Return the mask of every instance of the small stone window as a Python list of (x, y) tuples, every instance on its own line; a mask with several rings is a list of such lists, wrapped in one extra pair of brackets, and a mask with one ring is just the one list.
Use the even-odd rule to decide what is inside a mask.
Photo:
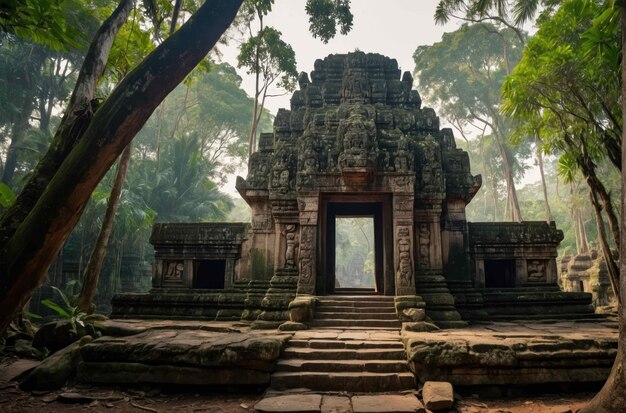
[(224, 289), (225, 283), (225, 278), (226, 260), (199, 260), (195, 262), (195, 269), (192, 288), (197, 289)]
[(501, 260), (485, 260), (484, 264), (485, 274), (485, 288), (515, 288), (515, 261), (503, 259)]

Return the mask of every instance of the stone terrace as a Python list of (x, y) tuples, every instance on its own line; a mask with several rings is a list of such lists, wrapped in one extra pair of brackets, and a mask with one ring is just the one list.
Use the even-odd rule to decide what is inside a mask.
[[(88, 383), (137, 383), (143, 381), (154, 384), (242, 384), (236, 377), (245, 372), (248, 384), (269, 388), (271, 373), (279, 370), (286, 371), (290, 368), (287, 355), (292, 349), (314, 351), (314, 346), (365, 348), (371, 343), (392, 347), (402, 339), (410, 366), (420, 382), (431, 380), (449, 381), (456, 386), (596, 382), (601, 382), (606, 379), (616, 352), (618, 331), (616, 322), (607, 321), (585, 322), (523, 323), (507, 322), (487, 323), (459, 329), (420, 333), (385, 330), (361, 330), (333, 328), (307, 330), (298, 332), (256, 331), (241, 323), (208, 323), (204, 322), (110, 320), (99, 322), (98, 328), (105, 336), (81, 348), (83, 363), (79, 370), (79, 380)], [(334, 381), (337, 388), (320, 390), (344, 391), (340, 381)], [(195, 373), (187, 376), (173, 373), (183, 370)], [(300, 358), (310, 364), (316, 357)], [(225, 380), (221, 383), (213, 373), (219, 373)], [(201, 376), (212, 379), (203, 383)]]

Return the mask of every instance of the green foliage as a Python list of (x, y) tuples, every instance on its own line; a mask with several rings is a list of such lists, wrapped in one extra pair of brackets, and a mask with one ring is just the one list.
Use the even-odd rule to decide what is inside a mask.
[(141, 27), (146, 27), (147, 22), (142, 12), (134, 8), (129, 19), (122, 27), (116, 37), (109, 55), (106, 75), (115, 83), (119, 82), (129, 71), (140, 63), (156, 46), (148, 30), (141, 30)]
[(452, 18), (459, 18), (470, 21), (483, 21), (487, 19), (495, 21), (505, 22), (512, 17), (511, 22), (506, 24), (520, 26), (531, 19), (537, 12), (540, 7), (549, 8), (560, 2), (560, 0), (440, 0), (436, 8), (435, 17), (436, 22), (440, 24), (445, 24)]
[(345, 288), (373, 288), (375, 284), (374, 281), (375, 265), (374, 252), (374, 227), (373, 218), (351, 217), (337, 217), (336, 221), (335, 246), (335, 277), (339, 286)]
[[(449, 122), (469, 141), (468, 132), (472, 130), (479, 135), (471, 141), (470, 149), (480, 161), (473, 163), (474, 171), (483, 174), (484, 189), (480, 192), (491, 191), (490, 202), (499, 203), (501, 190), (510, 195), (509, 187), (498, 184), (502, 180), (513, 183), (521, 179), (525, 169), (523, 160), (530, 156), (530, 148), (528, 143), (511, 147), (507, 142), (513, 131), (511, 119), (500, 114), (500, 88), (509, 70), (520, 59), (522, 49), (515, 32), (509, 28), (500, 29), (492, 24), (482, 23), (464, 26), (453, 32), (444, 34), (441, 41), (431, 45), (419, 46), (413, 56), (416, 64), (415, 75), (426, 102), (438, 108), (438, 113)], [(497, 205), (493, 205), (491, 218), (506, 218), (497, 211)]]
[(57, 313), (57, 315), (63, 319), (68, 320), (70, 323), (74, 332), (76, 332), (77, 324), (84, 328), (85, 324), (84, 319), (88, 316), (85, 312), (80, 311), (76, 303), (76, 297), (68, 297), (63, 291), (53, 285), (51, 288), (58, 294), (61, 299), (61, 303), (54, 302), (53, 300), (48, 299), (40, 301), (42, 304)]
[(89, 7), (85, 2), (77, 0), (5, 0), (0, 6), (0, 31), (14, 34), (22, 39), (43, 45), (53, 50), (68, 50), (74, 48), (80, 48), (84, 46), (88, 38), (80, 24), (90, 17)]
[(258, 35), (251, 37), (241, 45), (239, 54), (237, 58), (239, 68), (245, 67), (248, 74), (258, 73), (265, 79), (266, 85), (273, 84), (275, 80), (280, 79), (277, 86), (288, 90), (294, 90), (298, 73), (296, 66), (295, 53), (289, 44), (285, 43), (281, 38), (281, 33), (272, 27), (265, 27)]
[(337, 26), (342, 35), (346, 35), (351, 30), (353, 22), (353, 16), (350, 9), (350, 0), (307, 0), (305, 9), (309, 17), (309, 30), (314, 38), (320, 38), (325, 44), (337, 34)]
[(534, 123), (545, 152), (564, 156), (559, 169), (569, 181), (573, 178), (574, 162), (579, 166), (585, 165), (587, 169), (607, 156), (617, 168), (621, 168), (621, 109), (620, 53), (619, 10), (608, 2), (589, 0), (567, 0), (553, 14), (544, 14), (536, 34), (528, 43), (522, 59), (503, 87), (503, 111), (517, 118), (521, 128)]
[(4, 183), (0, 181), (0, 206), (4, 208), (7, 208), (12, 205), (16, 198), (15, 194), (11, 189), (11, 188)]

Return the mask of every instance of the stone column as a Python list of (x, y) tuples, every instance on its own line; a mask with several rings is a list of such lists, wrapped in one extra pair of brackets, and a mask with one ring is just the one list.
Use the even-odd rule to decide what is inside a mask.
[(300, 226), (300, 235), (297, 261), (298, 276), (297, 291), (297, 295), (315, 295), (316, 289), (317, 265), (317, 244), (318, 222), (319, 195), (298, 197), (299, 218)]
[(467, 229), (465, 211), (465, 201), (460, 199), (452, 199), (447, 201), (446, 209), (446, 213), (444, 217), (444, 228), (442, 233), (443, 255), (443, 265), (447, 278), (451, 280), (469, 281), (469, 250), (466, 239)]
[(416, 248), (416, 255), (417, 273), (427, 270), (432, 270), (441, 273), (443, 269), (441, 238), (441, 227), (440, 223), (441, 207), (433, 204), (430, 209), (419, 209), (414, 211), (415, 223), (414, 228)]
[(273, 275), (274, 267), (275, 227), (271, 211), (271, 205), (267, 202), (259, 202), (253, 205), (252, 210), (252, 236), (250, 250), (250, 261), (251, 277), (252, 281), (269, 281)]
[(413, 225), (413, 192), (415, 177), (412, 175), (399, 175), (392, 178), (393, 200), (393, 231), (394, 253), (394, 266), (396, 290), (396, 296), (415, 296), (415, 263)]

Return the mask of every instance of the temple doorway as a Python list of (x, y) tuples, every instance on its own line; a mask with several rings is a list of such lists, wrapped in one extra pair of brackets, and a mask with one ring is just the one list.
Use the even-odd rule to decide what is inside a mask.
[(374, 233), (374, 216), (335, 216), (335, 264), (334, 268), (335, 278), (334, 286), (335, 290), (354, 290), (375, 291), (376, 287), (375, 280), (375, 257), (376, 245)]
[(381, 202), (346, 202), (342, 199), (330, 199), (323, 203), (323, 212), (320, 236), (321, 270), (318, 275), (317, 290), (318, 295), (333, 294), (394, 294), (393, 268), (388, 268), (392, 262), (392, 233), (389, 229), (390, 218), (388, 202), (381, 200)]

